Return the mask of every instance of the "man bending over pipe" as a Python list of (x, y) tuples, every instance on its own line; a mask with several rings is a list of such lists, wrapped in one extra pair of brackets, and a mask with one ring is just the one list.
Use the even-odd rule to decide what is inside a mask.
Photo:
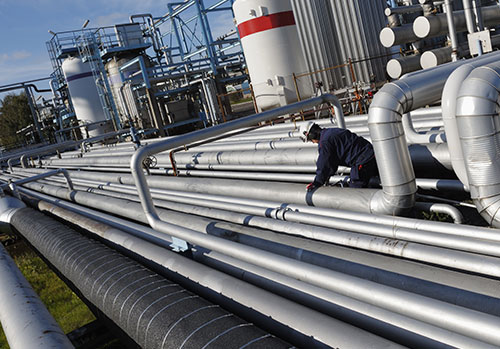
[(319, 156), (316, 163), (317, 167), (316, 174), (314, 181), (306, 186), (307, 191), (312, 191), (326, 183), (330, 177), (335, 174), (340, 165), (351, 167), (349, 187), (356, 188), (367, 188), (372, 177), (378, 176), (378, 170), (372, 145), (365, 139), (346, 129), (338, 128), (332, 128), (324, 129), (312, 122), (309, 122), (300, 136), (304, 142), (310, 141), (319, 145)]

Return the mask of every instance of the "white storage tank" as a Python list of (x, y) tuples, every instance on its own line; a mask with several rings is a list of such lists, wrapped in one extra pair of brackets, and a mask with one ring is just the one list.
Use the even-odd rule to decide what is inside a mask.
[(62, 63), (62, 69), (66, 80), (77, 119), (87, 123), (99, 123), (88, 127), (89, 135), (93, 137), (111, 131), (112, 129), (111, 122), (107, 121), (98, 93), (92, 72), (89, 63), (83, 61), (77, 57), (69, 57)]
[[(259, 110), (265, 110), (284, 105), (297, 101), (297, 95), (292, 74), (300, 74), (307, 71), (305, 60), (301, 50), (297, 28), (291, 6), (290, 0), (236, 0), (233, 5), (234, 14), (247, 64), (248, 70)], [(313, 92), (310, 78), (306, 77), (297, 80), (300, 98), (305, 99), (311, 97)]]

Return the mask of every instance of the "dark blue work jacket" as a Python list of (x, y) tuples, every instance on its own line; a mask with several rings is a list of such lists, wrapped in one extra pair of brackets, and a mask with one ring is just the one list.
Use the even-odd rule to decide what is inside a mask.
[(373, 148), (370, 142), (346, 129), (336, 128), (329, 128), (321, 131), (319, 143), (319, 156), (316, 163), (317, 167), (314, 183), (319, 186), (324, 185), (331, 176), (335, 174), (339, 166), (344, 166), (357, 169), (359, 165), (363, 165), (374, 158), (374, 153)]

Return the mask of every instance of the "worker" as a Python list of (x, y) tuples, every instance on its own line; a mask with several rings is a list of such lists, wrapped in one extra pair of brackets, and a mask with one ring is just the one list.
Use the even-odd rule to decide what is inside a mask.
[(351, 168), (349, 187), (358, 188), (367, 188), (371, 178), (378, 176), (378, 170), (375, 158), (373, 147), (367, 140), (346, 129), (338, 128), (332, 128), (324, 129), (312, 122), (308, 122), (303, 129), (301, 136), (304, 142), (310, 141), (319, 145), (319, 155), (316, 164), (317, 168), (315, 178), (313, 182), (307, 185), (307, 191), (311, 191), (325, 184), (329, 180), (330, 176), (334, 175), (340, 165)]

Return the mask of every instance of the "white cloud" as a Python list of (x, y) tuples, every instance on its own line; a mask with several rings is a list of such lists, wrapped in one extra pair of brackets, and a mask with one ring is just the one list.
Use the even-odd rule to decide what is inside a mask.
[(0, 85), (2, 85), (36, 79), (41, 78), (48, 77), (52, 71), (52, 68), (49, 60), (42, 59), (42, 60), (21, 64), (13, 64), (0, 61)]
[(115, 12), (117, 13), (112, 13), (107, 15), (101, 16), (99, 16), (91, 21), (91, 26), (94, 27), (100, 27), (109, 26), (122, 23), (127, 23), (129, 22), (128, 17), (129, 19), (129, 15), (125, 13), (121, 13)]
[(17, 61), (24, 60), (27, 58), (31, 57), (33, 55), (29, 52), (24, 50), (20, 51), (15, 51), (11, 53), (6, 53), (0, 54), (0, 64), (9, 64), (14, 63)]
[(32, 55), (30, 52), (26, 51), (22, 50), (24, 51), (17, 51), (12, 53), (11, 56), (13, 60), (20, 60), (25, 59), (32, 56)]

